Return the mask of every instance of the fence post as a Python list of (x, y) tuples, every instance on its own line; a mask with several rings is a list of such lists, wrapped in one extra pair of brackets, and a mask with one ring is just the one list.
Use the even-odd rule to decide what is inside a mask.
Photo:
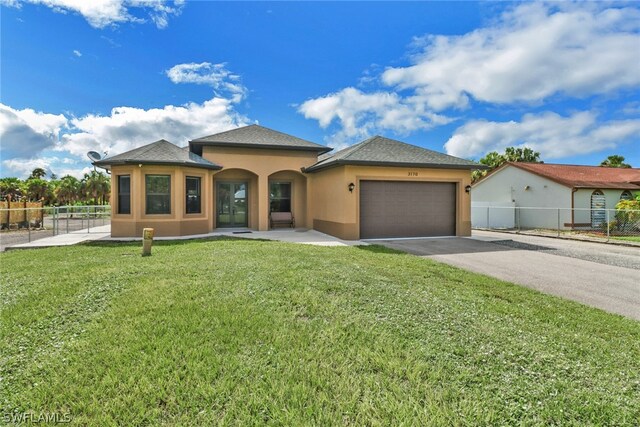
[(490, 224), (489, 220), (490, 218), (490, 214), (489, 212), (490, 208), (491, 207), (487, 206), (487, 213), (486, 217), (487, 219), (486, 224), (486, 228), (488, 229), (490, 228)]
[(558, 208), (557, 211), (557, 237), (560, 237), (560, 208)]
[(606, 221), (607, 237), (607, 242), (609, 241), (610, 237), (610, 227), (609, 214), (609, 210), (607, 209), (605, 210), (606, 218), (605, 216)]
[[(28, 241), (31, 242), (31, 231), (30, 222), (28, 218), (28, 213), (26, 215), (27, 220), (28, 236)], [(25, 208), (25, 212), (28, 212), (26, 209)], [(26, 205), (25, 206), (26, 208)]]
[(69, 231), (69, 207), (67, 207), (66, 210), (66, 232), (68, 235)]

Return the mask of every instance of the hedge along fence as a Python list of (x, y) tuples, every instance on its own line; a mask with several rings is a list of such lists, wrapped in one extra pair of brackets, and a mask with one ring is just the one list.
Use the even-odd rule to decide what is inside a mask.
[(10, 228), (11, 225), (15, 224), (19, 226), (26, 226), (32, 223), (43, 224), (44, 216), (43, 202), (9, 201), (0, 201), (0, 225), (4, 228)]

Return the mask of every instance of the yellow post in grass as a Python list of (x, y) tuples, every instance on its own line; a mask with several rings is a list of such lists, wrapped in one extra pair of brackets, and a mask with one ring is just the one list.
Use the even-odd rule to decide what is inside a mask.
[(154, 229), (152, 228), (144, 228), (143, 231), (143, 243), (142, 256), (150, 256), (151, 254), (152, 242), (153, 244)]

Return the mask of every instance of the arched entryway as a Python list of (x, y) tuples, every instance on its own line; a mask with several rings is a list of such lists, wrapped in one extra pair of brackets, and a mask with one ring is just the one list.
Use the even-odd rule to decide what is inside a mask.
[(257, 175), (247, 170), (241, 169), (227, 169), (215, 174), (213, 178), (214, 180), (214, 228), (258, 228), (258, 214)]
[(269, 215), (273, 212), (291, 212), (295, 218), (296, 227), (308, 227), (306, 218), (307, 210), (307, 179), (301, 172), (290, 170), (282, 170), (269, 175)]

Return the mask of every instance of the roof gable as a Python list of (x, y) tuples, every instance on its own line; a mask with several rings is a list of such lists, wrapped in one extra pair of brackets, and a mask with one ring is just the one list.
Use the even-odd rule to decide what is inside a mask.
[(221, 166), (204, 159), (196, 154), (183, 149), (163, 139), (132, 150), (94, 162), (93, 164), (97, 166), (108, 166), (120, 164), (144, 164), (173, 165), (186, 166), (217, 170), (222, 168)]
[(384, 166), (427, 167), (461, 169), (483, 169), (485, 166), (463, 159), (423, 148), (380, 136), (375, 136), (364, 141), (321, 159), (315, 164), (305, 169), (305, 172), (311, 172), (338, 165), (367, 165)]
[(294, 150), (302, 150), (320, 152), (326, 152), (332, 150), (329, 147), (315, 143), (258, 125), (250, 125), (195, 139), (190, 141), (190, 147), (197, 146), (229, 146), (255, 148), (287, 149)]
[(558, 164), (510, 162), (505, 166), (512, 166), (530, 172), (571, 188), (584, 188), (619, 189), (640, 190), (640, 169), (636, 168), (613, 168), (597, 166), (566, 165)]

